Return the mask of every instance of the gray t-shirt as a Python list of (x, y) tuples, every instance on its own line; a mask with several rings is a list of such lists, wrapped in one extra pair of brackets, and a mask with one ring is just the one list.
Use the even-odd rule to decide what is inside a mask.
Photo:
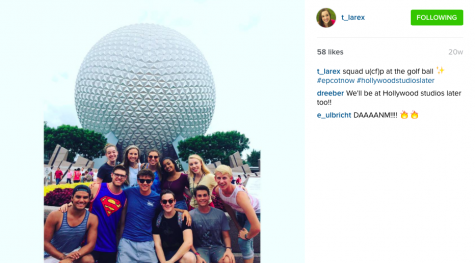
[(230, 231), (229, 223), (223, 211), (210, 207), (211, 208), (210, 212), (206, 214), (202, 213), (197, 209), (190, 211), (192, 219), (193, 245), (197, 247), (225, 246), (222, 240), (222, 231)]

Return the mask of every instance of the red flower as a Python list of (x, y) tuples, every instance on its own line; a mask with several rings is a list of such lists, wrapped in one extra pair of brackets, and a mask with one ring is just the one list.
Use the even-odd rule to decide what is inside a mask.
[(55, 206), (60, 206), (64, 204), (69, 203), (71, 200), (73, 189), (69, 188), (61, 189), (62, 188), (57, 188), (52, 191), (46, 194), (44, 198), (44, 205)]

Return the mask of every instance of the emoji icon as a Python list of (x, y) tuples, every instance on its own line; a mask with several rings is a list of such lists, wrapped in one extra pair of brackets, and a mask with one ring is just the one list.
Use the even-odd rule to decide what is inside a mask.
[(418, 117), (418, 113), (414, 111), (413, 111), (411, 115), (412, 120), (413, 119), (417, 119)]
[(443, 72), (444, 71), (445, 71), (441, 66), (439, 70), (439, 67), (437, 67), (438, 71), (438, 74), (442, 74)]
[(407, 119), (408, 117), (408, 113), (404, 111), (403, 112), (402, 114), (401, 112), (401, 118), (403, 119)]

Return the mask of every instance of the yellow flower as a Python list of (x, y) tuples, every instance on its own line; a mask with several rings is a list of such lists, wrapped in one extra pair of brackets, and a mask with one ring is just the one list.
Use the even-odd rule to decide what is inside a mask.
[(67, 184), (53, 185), (49, 185), (44, 187), (44, 196), (51, 191), (52, 191), (57, 188), (66, 189), (64, 188), (69, 188), (73, 189), (78, 185), (84, 185), (91, 186), (89, 185), (93, 182), (87, 182), (85, 183), (79, 183)]

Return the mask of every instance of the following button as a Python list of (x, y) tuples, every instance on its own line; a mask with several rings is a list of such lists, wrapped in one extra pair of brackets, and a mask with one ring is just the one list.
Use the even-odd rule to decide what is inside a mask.
[(416, 26), (459, 26), (463, 25), (463, 10), (411, 10), (411, 25)]

